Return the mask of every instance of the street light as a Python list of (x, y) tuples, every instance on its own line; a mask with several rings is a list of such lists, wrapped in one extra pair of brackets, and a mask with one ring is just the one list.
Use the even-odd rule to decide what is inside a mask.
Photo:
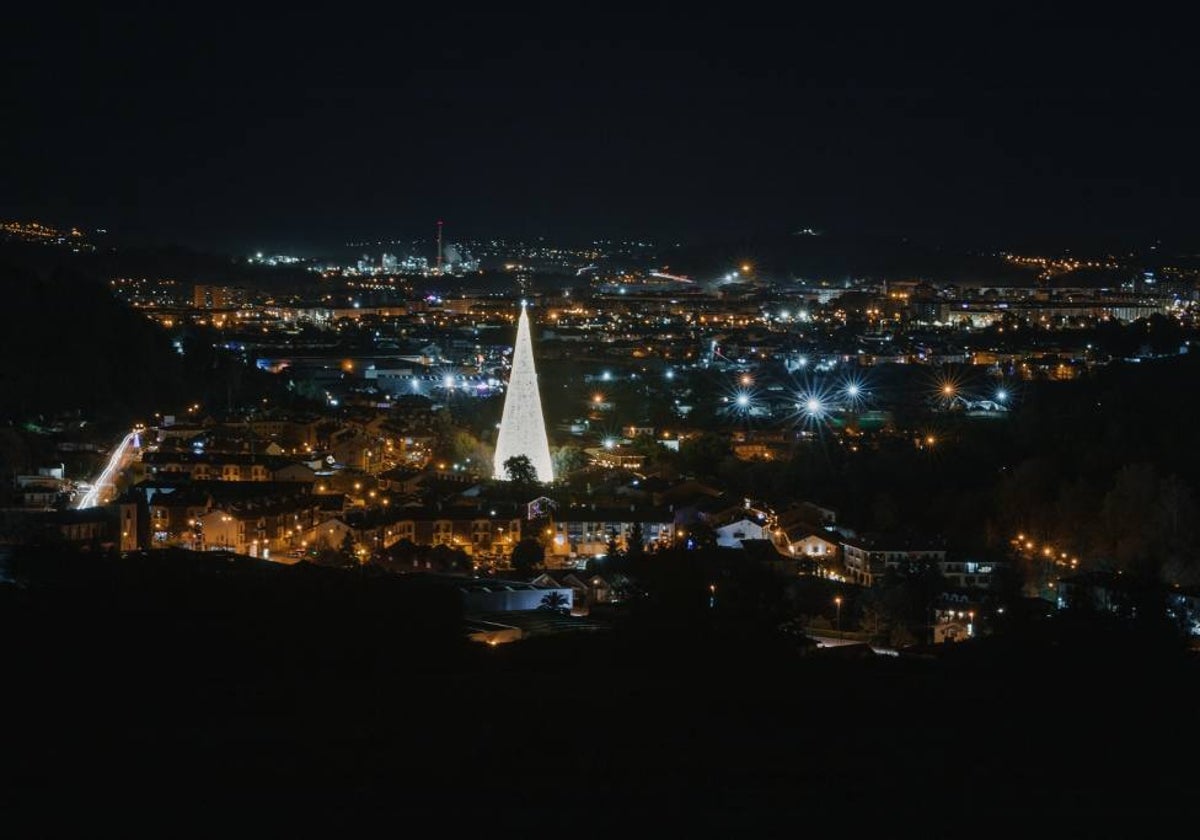
[(840, 610), (842, 602), (842, 598), (840, 595), (834, 597), (834, 602), (836, 606), (836, 628), (838, 633), (840, 633)]

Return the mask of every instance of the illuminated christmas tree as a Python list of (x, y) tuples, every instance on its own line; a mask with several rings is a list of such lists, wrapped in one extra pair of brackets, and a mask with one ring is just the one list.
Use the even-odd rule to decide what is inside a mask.
[(508, 478), (503, 464), (510, 458), (521, 455), (527, 456), (536, 471), (538, 480), (542, 482), (553, 482), (553, 470), (537, 382), (528, 315), (523, 301), (514, 350), (511, 374), (508, 384), (494, 459), (494, 478), (504, 480)]

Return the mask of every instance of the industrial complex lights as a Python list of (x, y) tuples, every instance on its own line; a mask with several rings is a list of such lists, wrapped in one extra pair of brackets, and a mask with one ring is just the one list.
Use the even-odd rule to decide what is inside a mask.
[(528, 457), (536, 471), (538, 480), (542, 482), (553, 482), (552, 464), (539, 393), (533, 355), (529, 319), (523, 301), (514, 350), (511, 373), (508, 384), (494, 459), (494, 479), (508, 479), (503, 465), (511, 457), (522, 455)]

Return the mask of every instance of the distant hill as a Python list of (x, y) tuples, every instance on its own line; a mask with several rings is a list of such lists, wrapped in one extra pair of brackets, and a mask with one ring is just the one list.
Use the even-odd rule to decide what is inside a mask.
[(300, 266), (267, 266), (250, 264), (241, 259), (191, 250), (176, 246), (153, 248), (130, 248), (95, 254), (89, 261), (89, 268), (101, 276), (110, 277), (124, 276), (169, 278), (194, 283), (229, 285), (265, 291), (291, 290), (313, 282), (313, 275)]
[(13, 418), (75, 409), (122, 416), (151, 409), (156, 400), (182, 399), (184, 366), (164, 332), (114, 299), (102, 284), (60, 268), (45, 276), (32, 269), (0, 264), (0, 281), (7, 292), (0, 323), (10, 351), (0, 357), (0, 414)]
[(269, 375), (246, 369), (239, 361), (214, 350), (212, 340), (198, 332), (178, 331), (174, 336), (113, 298), (103, 277), (61, 260), (47, 259), (40, 263), (13, 259), (10, 252), (0, 250), (0, 283), (5, 290), (4, 306), (0, 307), (0, 329), (9, 351), (0, 355), (0, 419), (23, 419), (43, 414), (80, 410), (93, 420), (107, 419), (121, 424), (197, 400), (223, 405), (230, 399), (271, 387)]
[(928, 246), (910, 240), (834, 233), (817, 234), (770, 234), (682, 246), (661, 256), (672, 272), (703, 279), (731, 271), (745, 263), (751, 264), (757, 274), (779, 279), (838, 280), (846, 278), (922, 278), (937, 281), (1028, 280), (1029, 271), (1014, 268), (999, 257)]
[(115, 277), (142, 277), (172, 279), (186, 283), (230, 285), (266, 291), (290, 290), (313, 282), (313, 276), (301, 266), (268, 266), (251, 264), (237, 258), (198, 251), (178, 246), (101, 248), (93, 252), (75, 253), (67, 249), (28, 243), (8, 241), (0, 243), (0, 263), (32, 270), (42, 275), (48, 275), (57, 271), (66, 271), (106, 280)]

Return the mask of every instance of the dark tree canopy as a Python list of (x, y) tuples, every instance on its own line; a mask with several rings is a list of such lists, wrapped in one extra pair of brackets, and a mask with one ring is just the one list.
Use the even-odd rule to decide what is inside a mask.
[(529, 457), (525, 455), (515, 455), (505, 460), (503, 466), (508, 480), (516, 484), (525, 486), (537, 484), (537, 475), (535, 467)]
[(536, 539), (526, 538), (518, 542), (513, 551), (510, 560), (512, 567), (519, 572), (528, 573), (542, 567), (544, 561), (545, 551), (543, 546)]

